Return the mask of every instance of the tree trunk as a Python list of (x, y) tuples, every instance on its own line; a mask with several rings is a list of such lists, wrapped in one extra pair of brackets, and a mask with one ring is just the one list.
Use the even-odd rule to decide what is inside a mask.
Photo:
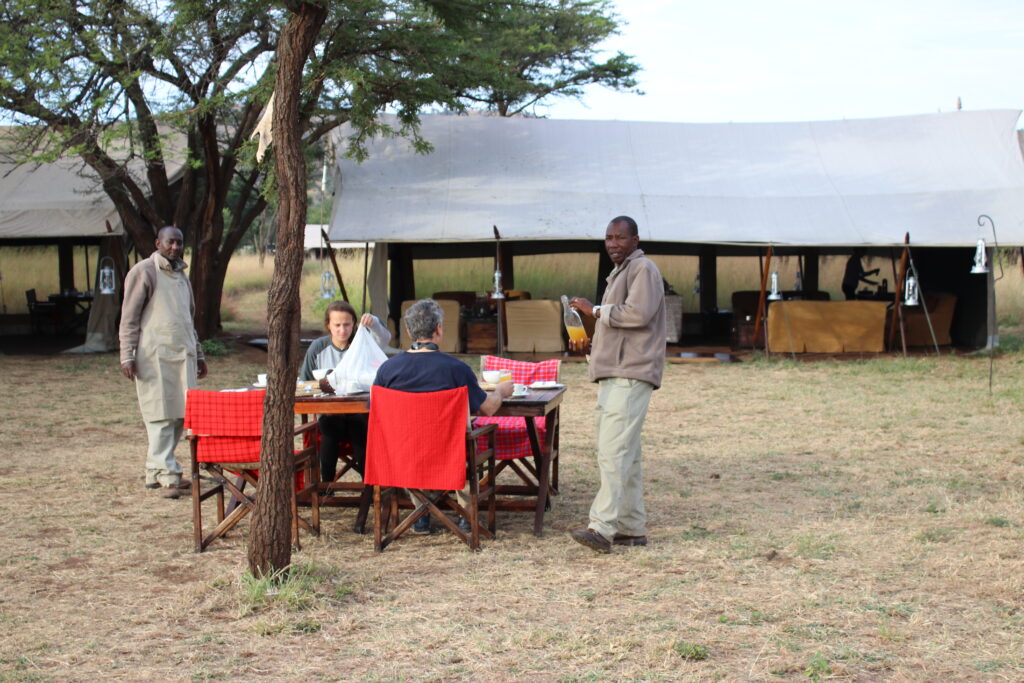
[(306, 174), (299, 123), (299, 96), (304, 65), (326, 16), (326, 10), (319, 6), (303, 3), (295, 7), (278, 41), (273, 124), (273, 144), (279, 191), (279, 214), (274, 272), (268, 295), (268, 390), (266, 395), (261, 450), (260, 494), (257, 499), (250, 531), (248, 557), (250, 571), (255, 575), (265, 575), (288, 566), (291, 560), (290, 515), (289, 499), (295, 484), (290, 465), (293, 447), (295, 377), (300, 363), (299, 335), (300, 309), (299, 288), (306, 207)]

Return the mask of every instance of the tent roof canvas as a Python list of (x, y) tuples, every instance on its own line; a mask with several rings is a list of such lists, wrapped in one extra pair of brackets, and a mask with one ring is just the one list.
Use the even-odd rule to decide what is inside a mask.
[[(897, 245), (908, 232), (913, 244), (929, 246), (973, 246), (979, 237), (992, 238), (990, 225), (978, 226), (980, 213), (993, 217), (1001, 245), (1024, 245), (1024, 162), (1016, 129), (1020, 111), (998, 110), (825, 122), (706, 124), (563, 120), (442, 115), (422, 116), (422, 134), (434, 147), (432, 154), (418, 155), (404, 138), (384, 138), (371, 141), (368, 159), (360, 165), (339, 154), (339, 191), (330, 228), (331, 241), (461, 242), (490, 240), (494, 224), (507, 240), (593, 240), (599, 238), (609, 217), (625, 213), (636, 218), (644, 241), (824, 246)], [(336, 131), (341, 150), (348, 130)]]
[[(19, 165), (0, 159), (0, 239), (22, 239), (94, 237), (123, 233), (118, 213), (96, 179), (80, 174), (81, 162), (63, 159), (56, 162), (41, 164), (28, 163)], [(108, 233), (105, 226), (109, 220), (113, 233)]]
[[(6, 153), (0, 153), (0, 240), (26, 239), (89, 238), (123, 234), (119, 214), (105, 192), (97, 175), (77, 157), (62, 157), (54, 162), (40, 163), (29, 162), (19, 164)], [(173, 180), (183, 169), (184, 154), (183, 149), (184, 137), (164, 130), (167, 147), (167, 166), (169, 177)], [(142, 187), (148, 187), (141, 163), (134, 159), (128, 168), (140, 181)], [(11, 129), (0, 128), (0, 138), (10, 135)], [(112, 229), (109, 233), (106, 226), (108, 220)]]

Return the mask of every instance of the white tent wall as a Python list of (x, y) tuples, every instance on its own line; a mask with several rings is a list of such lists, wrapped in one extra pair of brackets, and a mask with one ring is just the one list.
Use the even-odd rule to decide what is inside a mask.
[[(841, 121), (789, 123), (701, 124), (563, 120), (435, 115), (423, 117), (422, 134), (434, 147), (432, 154), (417, 155), (408, 141), (397, 137), (372, 140), (367, 161), (358, 164), (339, 154), (339, 191), (329, 232), (331, 240), (408, 242), (489, 240), (493, 224), (510, 240), (596, 239), (608, 217), (623, 214), (635, 216), (646, 241), (836, 246), (901, 244), (905, 233), (919, 246), (970, 246), (991, 231), (976, 224), (979, 213), (994, 217), (1002, 244), (1024, 245), (1024, 164), (1016, 130), (1020, 112), (1000, 110)], [(344, 151), (347, 129), (337, 131), (337, 148)]]

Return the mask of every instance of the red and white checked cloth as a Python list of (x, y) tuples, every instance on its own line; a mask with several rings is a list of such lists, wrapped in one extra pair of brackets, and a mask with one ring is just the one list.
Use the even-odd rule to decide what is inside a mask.
[[(495, 459), (515, 459), (533, 456), (528, 436), (525, 417), (508, 417), (479, 417), (475, 419), (475, 425), (497, 424), (498, 428), (495, 434)], [(484, 358), (483, 370), (497, 370), (506, 369), (512, 372), (513, 382), (521, 384), (531, 384), (538, 381), (559, 381), (560, 360), (555, 359), (538, 362), (519, 361), (489, 355)], [(547, 435), (545, 418), (537, 417), (535, 423), (540, 441), (544, 443)], [(478, 443), (478, 449), (486, 448), (486, 439), (481, 439)]]

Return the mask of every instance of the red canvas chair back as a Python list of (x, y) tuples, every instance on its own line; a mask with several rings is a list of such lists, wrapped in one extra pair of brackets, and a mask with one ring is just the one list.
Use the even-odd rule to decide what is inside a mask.
[(557, 359), (553, 359), (539, 362), (519, 361), (490, 355), (486, 355), (483, 361), (483, 370), (499, 370), (506, 369), (511, 371), (514, 383), (531, 384), (538, 381), (558, 381), (561, 361)]
[(188, 390), (187, 395), (184, 427), (197, 437), (197, 461), (204, 463), (255, 463), (260, 461), (260, 447), (265, 391), (227, 392), (200, 390)]
[(466, 387), (433, 392), (414, 393), (373, 386), (371, 394), (366, 463), (364, 482), (368, 485), (440, 490), (460, 490), (466, 485), (466, 431), (468, 411), (468, 391)]

